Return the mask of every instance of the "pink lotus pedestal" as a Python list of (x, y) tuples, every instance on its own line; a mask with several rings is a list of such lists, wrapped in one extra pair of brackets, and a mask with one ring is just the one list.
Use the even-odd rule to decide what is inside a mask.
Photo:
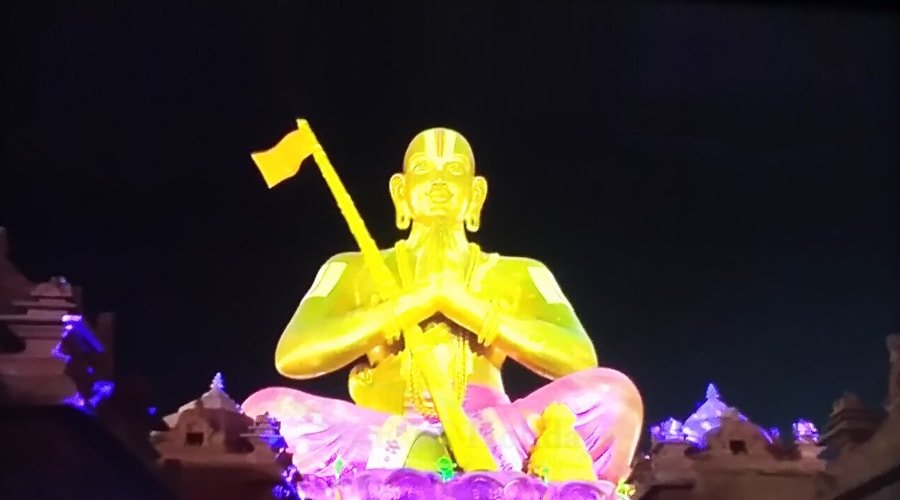
[(495, 472), (462, 473), (444, 482), (438, 474), (405, 469), (395, 470), (369, 470), (356, 472), (350, 468), (340, 479), (306, 476), (298, 482), (297, 488), (300, 498), (354, 500), (422, 500), (467, 499), (503, 500), (508, 499), (531, 500), (613, 500), (617, 498), (614, 484), (607, 482), (583, 482), (545, 483), (540, 480), (521, 473)]

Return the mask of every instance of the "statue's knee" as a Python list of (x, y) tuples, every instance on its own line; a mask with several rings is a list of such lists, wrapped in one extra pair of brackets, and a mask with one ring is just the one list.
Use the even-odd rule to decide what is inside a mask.
[(589, 394), (595, 398), (597, 403), (607, 408), (613, 412), (620, 413), (623, 417), (634, 416), (641, 420), (643, 416), (643, 404), (640, 392), (632, 380), (622, 372), (609, 368), (594, 368), (575, 375), (581, 379), (579, 385), (584, 388), (585, 395)]

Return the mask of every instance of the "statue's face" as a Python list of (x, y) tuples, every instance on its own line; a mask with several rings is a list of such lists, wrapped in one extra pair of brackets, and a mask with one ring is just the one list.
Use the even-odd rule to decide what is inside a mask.
[(473, 169), (469, 160), (461, 155), (438, 156), (426, 153), (416, 153), (410, 159), (404, 173), (406, 189), (405, 195), (411, 211), (411, 216), (415, 220), (440, 218), (462, 222), (471, 194), (473, 176)]
[(474, 162), (470, 147), (465, 139), (455, 131), (440, 128), (425, 131), (416, 136), (411, 143), (405, 156), (402, 180), (392, 181), (391, 188), (395, 203), (405, 203), (411, 219), (422, 222), (441, 222), (446, 223), (463, 222), (471, 212), (473, 200), (480, 206), (479, 197), (482, 203), (484, 198), (478, 192), (481, 180), (474, 175)]

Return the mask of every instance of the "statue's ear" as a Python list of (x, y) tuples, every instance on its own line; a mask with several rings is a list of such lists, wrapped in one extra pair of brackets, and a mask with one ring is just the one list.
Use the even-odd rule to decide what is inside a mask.
[(390, 178), (389, 185), (389, 190), (392, 201), (395, 208), (395, 224), (398, 229), (404, 230), (409, 228), (411, 221), (411, 215), (404, 191), (405, 187), (405, 178), (403, 174), (396, 173)]
[(485, 178), (481, 176), (475, 176), (472, 181), (472, 187), (469, 205), (466, 212), (465, 219), (466, 228), (471, 232), (477, 232), (480, 227), (480, 217), (487, 194), (487, 182)]
[(476, 209), (480, 214), (487, 196), (488, 188), (486, 179), (481, 176), (474, 176), (472, 183), (471, 209)]
[(389, 183), (389, 189), (391, 198), (395, 205), (404, 201), (405, 177), (401, 173), (396, 173), (391, 176)]

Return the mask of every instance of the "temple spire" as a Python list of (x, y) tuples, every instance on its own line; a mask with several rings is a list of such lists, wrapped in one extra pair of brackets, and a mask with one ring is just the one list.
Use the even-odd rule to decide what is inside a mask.
[(214, 376), (212, 380), (210, 385), (210, 389), (218, 390), (220, 391), (224, 391), (224, 380), (221, 372), (217, 372)]
[(706, 393), (706, 400), (720, 400), (720, 395), (718, 390), (714, 384), (710, 383), (707, 388)]

